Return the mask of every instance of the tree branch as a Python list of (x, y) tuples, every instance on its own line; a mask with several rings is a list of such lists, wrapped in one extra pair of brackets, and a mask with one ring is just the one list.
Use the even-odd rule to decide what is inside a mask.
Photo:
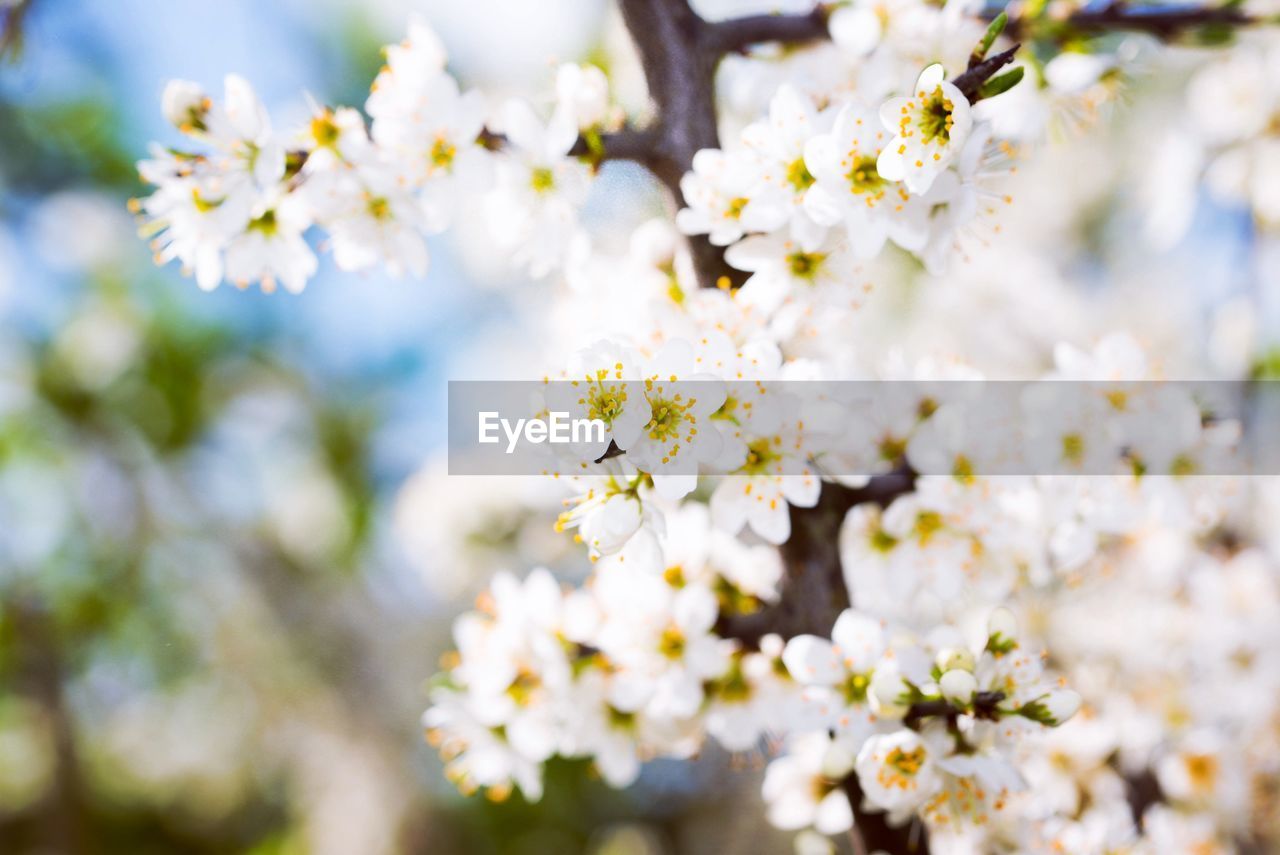
[[(683, 202), (679, 181), (691, 167), (694, 154), (703, 148), (719, 148), (714, 81), (716, 65), (725, 54), (744, 51), (761, 42), (802, 43), (826, 37), (828, 10), (822, 7), (807, 15), (752, 16), (716, 23), (704, 22), (684, 0), (618, 0), (624, 20), (638, 51), (658, 118), (652, 127), (615, 140), (603, 141), (604, 157), (634, 160), (647, 166), (669, 191), (677, 204)], [(838, 531), (849, 508), (870, 501), (884, 506), (914, 488), (915, 474), (905, 467), (857, 489), (827, 483), (815, 508), (790, 507), (791, 536), (780, 548), (786, 570), (778, 602), (756, 613), (720, 619), (716, 632), (755, 647), (764, 634), (777, 633), (786, 639), (804, 633), (827, 635), (839, 613), (850, 605), (850, 594), (839, 556)], [(1251, 22), (1235, 9), (1188, 9), (1134, 10), (1115, 2), (1101, 10), (1076, 12), (1064, 25), (1084, 33), (1134, 29), (1166, 37), (1197, 27)], [(850, 802), (859, 836), (868, 849), (922, 855), (929, 852), (927, 832), (918, 821), (897, 829), (889, 825), (885, 814), (864, 811), (862, 791), (854, 774), (841, 783)], [(722, 248), (713, 246), (703, 236), (688, 239), (694, 266), (703, 287), (742, 282), (744, 275), (725, 264)], [(951, 81), (972, 101), (979, 99), (982, 86), (1015, 58), (1017, 46), (975, 63)], [(961, 711), (945, 700), (923, 702), (910, 708), (906, 721), (910, 725), (934, 714), (953, 719)], [(975, 713), (993, 715), (1001, 697), (996, 692), (975, 699)], [(1005, 30), (1012, 39), (1032, 30), (1040, 21), (1013, 19)]]
[[(915, 729), (924, 718), (935, 717), (953, 719), (966, 711), (948, 700), (940, 698), (935, 700), (920, 701), (911, 705), (903, 720), (907, 726)], [(1001, 691), (977, 692), (973, 699), (973, 714), (980, 719), (996, 720), (999, 716), (998, 706), (1007, 696)]]
[(617, 131), (599, 135), (599, 149), (594, 151), (586, 138), (580, 136), (569, 153), (572, 156), (593, 156), (602, 161), (618, 160), (631, 161), (644, 165), (648, 164), (657, 148), (659, 136), (651, 129), (626, 127)]
[[(667, 188), (678, 205), (684, 203), (679, 181), (690, 168), (697, 150), (719, 147), (714, 81), (719, 54), (709, 48), (710, 25), (698, 16), (684, 0), (619, 0), (623, 18), (640, 55), (650, 97), (656, 106), (657, 120), (651, 130), (656, 136), (656, 147), (647, 166)], [(726, 264), (722, 248), (713, 246), (705, 236), (692, 236), (688, 241), (694, 266), (702, 287), (715, 287), (724, 282), (737, 285), (746, 277)]]
[(889, 824), (887, 813), (865, 810), (863, 804), (863, 793), (856, 775), (851, 773), (841, 784), (853, 810), (855, 825), (868, 851), (873, 852), (883, 851), (895, 855), (929, 855), (928, 834), (922, 823), (914, 819), (904, 826), (894, 827)]
[(790, 507), (791, 536), (780, 548), (786, 569), (778, 602), (755, 613), (722, 619), (716, 631), (723, 637), (737, 639), (750, 648), (756, 646), (763, 635), (776, 632), (785, 639), (802, 634), (828, 635), (839, 614), (851, 604), (840, 558), (837, 534), (847, 511), (856, 505), (872, 502), (883, 507), (913, 488), (915, 473), (905, 469), (873, 478), (865, 487), (854, 489), (833, 483), (824, 483), (818, 504), (812, 508)]
[(1021, 45), (1017, 44), (1004, 51), (993, 55), (975, 64), (971, 64), (969, 68), (951, 81), (965, 96), (972, 103), (980, 99), (980, 91), (983, 85), (997, 73), (1004, 66), (1012, 62)]
[(801, 15), (762, 15), (750, 16), (707, 24), (707, 47), (720, 55), (737, 52), (744, 52), (752, 46), (760, 43), (773, 42), (788, 44), (799, 44), (828, 38), (827, 21), (831, 10), (822, 4), (809, 13)]
[[(1036, 34), (1037, 28), (1044, 27), (1056, 38), (1084, 35), (1098, 35), (1110, 32), (1144, 32), (1163, 39), (1170, 39), (1193, 30), (1216, 26), (1247, 26), (1258, 23), (1257, 19), (1232, 6), (1131, 5), (1119, 0), (1099, 8), (1078, 10), (1062, 18), (1011, 18), (1005, 32), (1012, 38)], [(993, 19), (1002, 10), (990, 8), (983, 15)]]

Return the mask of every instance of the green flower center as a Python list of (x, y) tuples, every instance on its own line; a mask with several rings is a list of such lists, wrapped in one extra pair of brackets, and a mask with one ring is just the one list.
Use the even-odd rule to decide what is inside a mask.
[(1063, 459), (1071, 463), (1078, 463), (1082, 460), (1085, 450), (1083, 437), (1076, 433), (1073, 433), (1062, 437), (1062, 453)]
[(612, 706), (607, 706), (607, 713), (608, 722), (611, 728), (628, 732), (633, 731), (636, 725), (636, 713), (620, 710)]
[(545, 167), (539, 167), (532, 170), (530, 181), (532, 189), (538, 193), (545, 193), (551, 191), (555, 186), (555, 176), (552, 169)]
[(340, 130), (332, 119), (332, 114), (327, 111), (322, 114), (313, 118), (310, 126), (311, 134), (318, 147), (326, 148), (335, 146), (340, 137)]
[(651, 410), (651, 418), (644, 428), (646, 434), (652, 441), (661, 442), (679, 439), (680, 430), (685, 420), (685, 412), (686, 406), (682, 401), (675, 399), (651, 398), (650, 402)]
[(878, 527), (871, 533), (870, 542), (871, 548), (878, 553), (885, 554), (891, 551), (896, 547), (898, 540), (882, 528)]
[(813, 280), (828, 255), (821, 253), (814, 253), (796, 252), (789, 254), (786, 258), (786, 262), (792, 275), (796, 277)]
[(517, 705), (522, 706), (528, 704), (534, 694), (541, 686), (541, 681), (536, 673), (522, 668), (505, 692), (513, 699)]
[[(609, 425), (624, 411), (627, 400), (626, 386), (619, 384), (605, 384), (602, 377), (598, 376), (584, 398), (578, 402), (586, 406), (588, 419), (598, 419)], [(597, 374), (603, 375), (608, 373), (603, 370)]]
[(372, 197), (368, 203), (368, 209), (370, 214), (375, 220), (384, 221), (391, 217), (391, 210), (389, 202), (385, 197)]
[(846, 704), (850, 706), (863, 703), (866, 701), (871, 674), (851, 674), (845, 681), (840, 688)]
[(934, 535), (943, 528), (943, 520), (940, 514), (934, 511), (922, 511), (917, 516), (914, 528), (914, 532), (921, 546), (927, 545)]
[(755, 475), (765, 473), (771, 465), (780, 459), (780, 455), (774, 451), (769, 438), (762, 438), (749, 443), (747, 458), (740, 470), (746, 474)]
[(918, 124), (924, 143), (940, 140), (943, 145), (950, 141), (950, 132), (954, 122), (953, 117), (954, 104), (943, 92), (941, 85), (937, 85), (931, 95), (926, 96), (919, 115)]
[(855, 152), (852, 156), (852, 165), (845, 176), (854, 195), (879, 195), (883, 193), (883, 189), (887, 182), (879, 175), (876, 164), (877, 158), (870, 156), (862, 156)]
[(803, 192), (815, 183), (816, 179), (808, 170), (803, 158), (798, 158), (787, 167), (786, 174), (786, 180), (794, 189), (798, 193)]
[(886, 763), (904, 776), (912, 777), (919, 771), (925, 760), (926, 754), (923, 747), (919, 747), (910, 751), (904, 751), (900, 748), (894, 748), (886, 758)]
[[(435, 139), (429, 153), (429, 159), (433, 168), (447, 168), (451, 166), (457, 154), (456, 146), (446, 139), (442, 137)], [(550, 169), (546, 171), (550, 178)]]
[(671, 660), (677, 660), (681, 658), (685, 649), (686, 641), (684, 634), (674, 625), (664, 630), (659, 640), (658, 649), (663, 656)]
[(247, 227), (248, 230), (258, 232), (267, 237), (271, 237), (277, 234), (278, 230), (278, 225), (276, 215), (274, 209), (269, 209), (260, 216), (251, 220)]

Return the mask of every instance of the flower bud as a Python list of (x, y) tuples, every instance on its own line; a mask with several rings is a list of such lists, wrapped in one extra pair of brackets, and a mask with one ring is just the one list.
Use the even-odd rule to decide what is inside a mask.
[(211, 103), (203, 90), (198, 84), (183, 80), (172, 80), (167, 84), (162, 97), (162, 111), (167, 120), (184, 133), (205, 129), (205, 119), (211, 107)]
[(966, 648), (943, 648), (938, 653), (934, 661), (940, 671), (945, 672), (957, 669), (965, 671), (973, 671), (975, 667), (975, 659), (972, 653)]
[(946, 699), (958, 704), (966, 706), (971, 702), (977, 689), (977, 680), (969, 670), (953, 669), (945, 672), (939, 680), (939, 688)]
[(1001, 635), (1007, 638), (1016, 638), (1018, 625), (1016, 618), (1008, 608), (1000, 607), (992, 612), (988, 620), (988, 636)]
[(909, 704), (910, 688), (896, 667), (883, 666), (876, 669), (872, 676), (868, 689), (868, 695), (873, 711), (882, 718), (900, 718), (906, 715)]
[(1002, 607), (996, 609), (988, 619), (988, 636), (986, 649), (997, 655), (1002, 655), (1009, 652), (1017, 647), (1017, 634), (1018, 628), (1016, 619), (1011, 611)]
[(1078, 712), (1082, 704), (1082, 699), (1079, 693), (1069, 689), (1054, 689), (1042, 701), (1050, 717), (1049, 726), (1057, 726), (1067, 721)]
[(584, 129), (600, 126), (608, 115), (608, 81), (602, 70), (596, 66), (588, 65), (564, 64), (558, 69), (556, 80), (556, 91), (558, 104), (569, 110), (579, 128)]

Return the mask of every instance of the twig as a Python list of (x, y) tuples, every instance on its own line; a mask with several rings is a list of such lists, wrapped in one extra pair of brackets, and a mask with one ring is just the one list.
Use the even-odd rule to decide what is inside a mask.
[(1003, 67), (1013, 61), (1015, 54), (1022, 45), (1016, 44), (1011, 48), (991, 56), (971, 66), (964, 72), (951, 81), (965, 96), (971, 103), (979, 100), (981, 87)]
[[(1045, 26), (1060, 37), (1087, 35), (1098, 35), (1110, 32), (1144, 32), (1167, 40), (1192, 30), (1212, 26), (1248, 26), (1258, 23), (1257, 19), (1232, 6), (1131, 5), (1124, 2), (1112, 2), (1100, 8), (1077, 10), (1062, 18), (1031, 18), (1015, 17), (1010, 20), (1005, 32), (1014, 39), (1033, 32), (1038, 26)], [(987, 17), (995, 17), (1001, 10), (993, 9), (983, 13)]]
[[(904, 718), (904, 724), (915, 729), (923, 719), (932, 717), (953, 719), (966, 711), (945, 698), (913, 703)], [(998, 706), (1007, 697), (1002, 691), (980, 692), (973, 696), (973, 714), (980, 719), (994, 720), (999, 717)]]
[(574, 156), (588, 156), (594, 154), (601, 160), (619, 160), (632, 161), (645, 165), (650, 160), (657, 145), (657, 135), (654, 130), (627, 127), (618, 131), (599, 135), (599, 151), (594, 153), (587, 140), (580, 136), (569, 153)]
[(788, 44), (799, 44), (828, 38), (827, 23), (830, 11), (826, 6), (820, 5), (809, 13), (801, 15), (762, 15), (750, 16), (708, 24), (706, 42), (708, 48), (721, 54), (742, 52), (754, 45), (769, 42)]

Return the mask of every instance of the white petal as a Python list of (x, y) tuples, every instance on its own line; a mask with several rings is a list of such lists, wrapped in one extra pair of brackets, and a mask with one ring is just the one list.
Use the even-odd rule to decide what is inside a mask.
[(830, 641), (813, 635), (800, 635), (788, 641), (784, 650), (782, 659), (792, 677), (798, 682), (808, 685), (834, 685), (845, 678), (845, 670), (841, 664)]
[(853, 826), (853, 814), (847, 797), (843, 790), (838, 789), (831, 792), (819, 803), (814, 822), (815, 829), (822, 833), (831, 835), (838, 834), (848, 831)]
[(941, 63), (934, 63), (923, 70), (920, 75), (917, 81), (916, 92), (923, 91), (928, 92), (932, 90), (945, 79), (945, 70)]
[(885, 650), (884, 631), (879, 621), (850, 609), (846, 609), (838, 618), (832, 631), (832, 639), (847, 668), (855, 672), (863, 673), (873, 668)]

